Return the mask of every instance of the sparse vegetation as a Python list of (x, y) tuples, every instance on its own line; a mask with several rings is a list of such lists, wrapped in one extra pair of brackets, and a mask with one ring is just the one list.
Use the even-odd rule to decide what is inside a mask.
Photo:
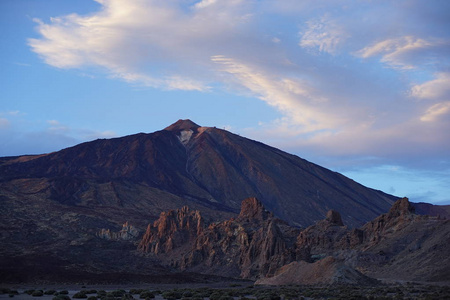
[(59, 293), (59, 294), (52, 298), (54, 299), (51, 300), (71, 300), (71, 299), (68, 295)]
[(30, 294), (34, 297), (40, 297), (44, 295), (44, 294), (43, 290), (35, 290)]
[(85, 291), (80, 291), (76, 293), (71, 297), (77, 299), (88, 298), (88, 297)]
[[(155, 298), (155, 296), (151, 291), (145, 290), (147, 291), (141, 291), (141, 293), (139, 293), (139, 298), (144, 299), (151, 299)], [(131, 295), (131, 290), (130, 293)]]
[[(155, 294), (161, 293), (162, 298), (169, 300), (174, 300), (178, 299), (187, 300), (205, 300), (207, 297), (210, 300), (294, 300), (315, 299), (338, 300), (350, 299), (351, 300), (369, 300), (400, 299), (423, 300), (435, 299), (437, 300), (450, 299), (450, 286), (439, 286), (415, 284), (408, 283), (407, 285), (352, 286), (347, 285), (337, 286), (293, 286), (271, 287), (252, 286), (241, 288), (228, 288), (216, 289), (212, 288), (182, 289), (173, 289), (161, 291), (154, 291), (142, 289), (132, 289), (128, 292), (122, 289), (109, 291), (99, 290), (82, 290), (75, 293), (72, 298), (77, 299), (98, 300), (121, 300), (144, 299), (149, 300), (155, 298)], [(68, 292), (64, 290), (59, 292), (50, 289), (45, 291), (38, 289), (32, 289), (24, 291), (23, 293), (37, 298), (44, 295), (55, 295), (51, 300), (70, 300)], [(0, 288), (0, 294), (6, 294), (12, 297), (20, 292), (4, 288)]]
[(46, 295), (55, 295), (56, 292), (57, 294), (57, 291), (52, 289), (48, 290), (47, 290), (43, 293)]

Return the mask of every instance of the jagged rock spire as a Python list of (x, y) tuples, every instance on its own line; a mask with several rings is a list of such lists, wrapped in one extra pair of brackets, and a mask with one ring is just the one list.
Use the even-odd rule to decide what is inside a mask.
[(269, 217), (273, 217), (272, 213), (271, 213), (265, 209), (263, 205), (257, 198), (253, 197), (246, 199), (242, 201), (240, 215), (239, 213), (238, 220), (245, 221), (263, 221), (269, 218)]
[(344, 226), (340, 213), (334, 210), (330, 210), (327, 212), (326, 219), (331, 225), (341, 226)]

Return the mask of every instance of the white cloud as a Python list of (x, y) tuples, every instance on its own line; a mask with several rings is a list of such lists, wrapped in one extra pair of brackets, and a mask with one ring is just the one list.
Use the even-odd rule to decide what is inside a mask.
[(446, 72), (442, 72), (435, 75), (435, 79), (426, 82), (418, 85), (414, 85), (411, 89), (411, 96), (422, 99), (450, 99), (450, 73)]
[(343, 122), (342, 117), (331, 114), (322, 108), (326, 104), (328, 100), (319, 94), (320, 93), (310, 86), (307, 81), (297, 80), (290, 78), (277, 78), (270, 75), (262, 69), (257, 69), (246, 64), (233, 59), (218, 55), (212, 57), (212, 61), (220, 65), (220, 70), (230, 75), (230, 81), (239, 87), (245, 89), (255, 96), (281, 111), (286, 116), (289, 123), (297, 127), (297, 132), (312, 132), (334, 128)]
[(216, 0), (203, 0), (195, 4), (195, 7), (199, 9), (207, 7), (211, 5), (212, 5), (218, 1)]
[(445, 115), (450, 113), (450, 101), (439, 103), (438, 103), (432, 106), (428, 109), (427, 110), (424, 115), (421, 116), (420, 120), (424, 122), (431, 122), (435, 121)]
[(446, 53), (450, 48), (450, 41), (439, 39), (425, 39), (412, 36), (405, 36), (400, 38), (388, 39), (375, 43), (356, 52), (357, 55), (363, 58), (369, 58), (375, 56), (381, 56), (380, 61), (394, 68), (405, 69), (413, 69), (422, 64), (436, 64), (441, 63), (438, 58), (439, 56), (435, 54), (441, 52)]
[(301, 34), (302, 36), (299, 45), (304, 48), (313, 49), (317, 49), (321, 52), (326, 52), (331, 54), (335, 54), (342, 43), (349, 37), (347, 33), (341, 25), (336, 21), (327, 15), (325, 15), (318, 19), (314, 19), (306, 22), (308, 28)]
[(135, 0), (125, 1), (114, 0), (110, 1), (97, 1), (103, 5), (100, 11), (89, 16), (69, 15), (52, 19), (49, 25), (37, 19), (38, 29), (43, 38), (29, 40), (29, 44), (48, 64), (60, 68), (71, 68), (98, 67), (109, 73), (111, 77), (123, 79), (128, 82), (159, 88), (203, 91), (209, 89), (207, 83), (211, 77), (208, 70), (208, 61), (210, 56), (216, 54), (218, 50), (225, 51), (236, 51), (235, 47), (246, 33), (246, 26), (252, 16), (250, 11), (253, 1), (201, 1), (188, 8), (183, 8), (181, 3), (174, 1), (151, 1)]

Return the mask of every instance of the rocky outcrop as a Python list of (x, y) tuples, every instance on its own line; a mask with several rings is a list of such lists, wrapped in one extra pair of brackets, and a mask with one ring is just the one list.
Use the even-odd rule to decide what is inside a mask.
[(389, 212), (378, 217), (358, 229), (350, 229), (344, 225), (337, 211), (329, 211), (325, 219), (301, 231), (295, 244), (296, 261), (282, 267), (275, 272), (273, 277), (262, 278), (256, 283), (263, 284), (327, 284), (334, 283), (357, 284), (370, 284), (375, 282), (372, 278), (415, 280), (448, 281), (448, 267), (450, 263), (449, 253), (446, 247), (450, 241), (450, 222), (436, 217), (416, 215), (414, 207), (406, 197), (394, 203)]
[(274, 276), (270, 278), (263, 278), (258, 280), (255, 284), (260, 285), (322, 285), (326, 284), (369, 285), (376, 284), (377, 280), (369, 277), (340, 261), (332, 257), (327, 257), (314, 263), (310, 263), (302, 261), (296, 261), (280, 268)]
[(139, 231), (132, 225), (131, 225), (127, 222), (126, 222), (122, 225), (122, 229), (118, 232), (114, 232), (109, 229), (101, 229), (97, 234), (98, 237), (109, 240), (132, 240), (137, 239), (139, 235)]
[(190, 212), (188, 208), (163, 214), (153, 225), (149, 225), (147, 231), (139, 245), (139, 250), (159, 255), (164, 254), (164, 259), (175, 267), (186, 270), (215, 274), (219, 271), (221, 275), (247, 278), (255, 278), (261, 275), (267, 275), (272, 273), (279, 267), (291, 261), (294, 256), (291, 251), (292, 243), (289, 244), (297, 233), (285, 223), (273, 217), (256, 198), (248, 198), (242, 202), (240, 215), (235, 219), (211, 224), (205, 228), (199, 212)]
[(425, 216), (419, 216), (414, 213), (414, 208), (406, 197), (394, 203), (388, 213), (384, 214), (369, 222), (359, 229), (350, 229), (343, 224), (340, 214), (336, 211), (330, 210), (327, 214), (326, 219), (320, 221), (302, 231), (298, 236), (296, 245), (297, 259), (309, 261), (344, 250), (373, 247), (383, 239), (387, 238), (395, 232), (400, 231), (411, 224), (415, 219), (426, 218)]
[[(255, 198), (247, 198), (242, 202), (240, 214), (236, 218), (205, 225), (199, 211), (192, 211), (186, 207), (161, 214), (160, 218), (149, 226), (139, 245), (139, 250), (153, 256), (168, 266), (184, 271), (250, 279), (258, 279), (259, 284), (371, 284), (375, 282), (371, 278), (401, 278), (431, 280), (445, 278), (446, 268), (450, 262), (446, 251), (450, 233), (449, 222), (433, 217), (414, 215), (414, 209), (406, 198), (398, 200), (387, 213), (382, 215), (358, 229), (352, 229), (345, 226), (338, 211), (331, 210), (326, 214), (326, 218), (303, 230), (296, 229), (276, 218)], [(438, 271), (434, 274), (428, 271), (431, 267)], [(421, 264), (421, 269), (414, 269), (416, 264)]]
[(260, 223), (265, 221), (274, 217), (272, 213), (266, 210), (262, 203), (255, 197), (245, 199), (242, 203), (240, 213), (237, 219), (240, 222), (251, 222)]
[(176, 248), (183, 246), (194, 241), (204, 230), (204, 221), (199, 211), (192, 211), (186, 206), (180, 209), (161, 213), (160, 217), (153, 224), (149, 224), (145, 233), (138, 247), (138, 249), (144, 252), (150, 252), (155, 254), (164, 253), (169, 253)]
[(408, 198), (402, 198), (394, 203), (389, 212), (380, 216), (369, 222), (362, 227), (364, 234), (364, 243), (366, 243), (366, 247), (378, 243), (380, 240), (385, 238), (397, 231), (399, 231), (406, 227), (410, 225), (413, 220), (419, 218), (426, 218), (426, 216), (421, 217), (415, 214), (415, 209), (413, 205), (409, 202)]
[(331, 210), (327, 214), (326, 219), (322, 220), (300, 232), (297, 238), (296, 247), (296, 254), (297, 260), (302, 260), (311, 262), (331, 254), (336, 251), (350, 248), (361, 243), (362, 239), (362, 232), (357, 229), (350, 230), (343, 223), (340, 215), (337, 211)]

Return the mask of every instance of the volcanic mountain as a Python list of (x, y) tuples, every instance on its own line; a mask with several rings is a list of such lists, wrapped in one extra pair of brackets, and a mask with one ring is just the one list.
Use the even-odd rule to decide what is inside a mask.
[[(351, 228), (360, 226), (388, 211), (398, 198), (363, 186), (344, 176), (277, 149), (214, 127), (201, 127), (189, 120), (180, 120), (163, 130), (148, 134), (141, 133), (114, 139), (100, 139), (48, 154), (0, 158), (0, 282), (34, 282), (38, 280), (48, 282), (172, 282), (201, 280), (201, 275), (210, 263), (218, 269), (217, 275), (253, 278), (259, 274), (272, 274), (276, 268), (297, 258), (301, 259), (308, 256), (308, 248), (294, 247), (300, 227), (307, 227), (326, 217), (328, 210), (340, 211), (342, 218), (338, 220)], [(175, 266), (166, 263), (181, 249), (187, 250)], [(242, 233), (240, 248), (236, 248), (233, 236), (235, 229)], [(221, 262), (231, 260), (243, 263), (225, 268), (221, 268)], [(179, 276), (180, 268), (196, 274)], [(220, 245), (229, 246), (228, 250), (217, 251)], [(272, 249), (256, 255), (262, 249)], [(259, 200), (243, 202), (246, 198)], [(295, 254), (290, 249), (300, 249)], [(147, 226), (153, 222), (156, 227)], [(448, 210), (437, 209), (441, 213)]]
[(43, 155), (0, 158), (0, 181), (3, 190), (26, 197), (31, 195), (51, 200), (62, 205), (81, 207), (91, 207), (104, 206), (129, 209), (138, 209), (156, 217), (162, 211), (188, 205), (203, 212), (206, 217), (225, 218), (232, 214), (238, 214), (242, 199), (256, 197), (279, 218), (297, 226), (307, 226), (323, 218), (329, 209), (339, 209), (345, 222), (350, 226), (358, 226), (389, 210), (396, 197), (363, 186), (344, 176), (272, 147), (214, 127), (201, 127), (189, 120), (180, 120), (163, 130), (148, 134), (143, 133), (119, 138), (95, 140), (56, 152)]
[[(141, 133), (114, 139), (100, 139), (48, 154), (0, 158), (0, 282), (92, 282), (105, 283), (170, 282), (210, 280), (216, 275), (249, 278), (278, 275), (289, 281), (286, 276), (299, 273), (296, 266), (307, 266), (312, 272), (325, 266), (332, 266), (334, 277), (344, 275), (359, 280), (366, 280), (351, 269), (341, 272), (343, 254), (358, 262), (355, 266), (365, 268), (362, 262), (383, 260), (383, 268), (377, 269), (367, 266), (377, 278), (388, 262), (395, 267), (390, 272), (400, 272), (408, 264), (408, 274), (413, 274), (411, 261), (422, 253), (435, 265), (445, 255), (448, 223), (439, 219), (422, 219), (398, 212), (398, 208), (383, 216), (398, 198), (363, 186), (344, 176), (277, 149), (214, 127), (201, 127), (189, 120), (180, 120), (163, 130), (148, 134)], [(422, 204), (418, 210), (444, 215), (449, 209)], [(333, 258), (315, 264), (314, 259), (324, 254)], [(404, 247), (397, 240), (412, 246), (397, 256)], [(409, 219), (417, 221), (413, 227), (408, 225)], [(367, 253), (366, 247), (376, 250)]]

